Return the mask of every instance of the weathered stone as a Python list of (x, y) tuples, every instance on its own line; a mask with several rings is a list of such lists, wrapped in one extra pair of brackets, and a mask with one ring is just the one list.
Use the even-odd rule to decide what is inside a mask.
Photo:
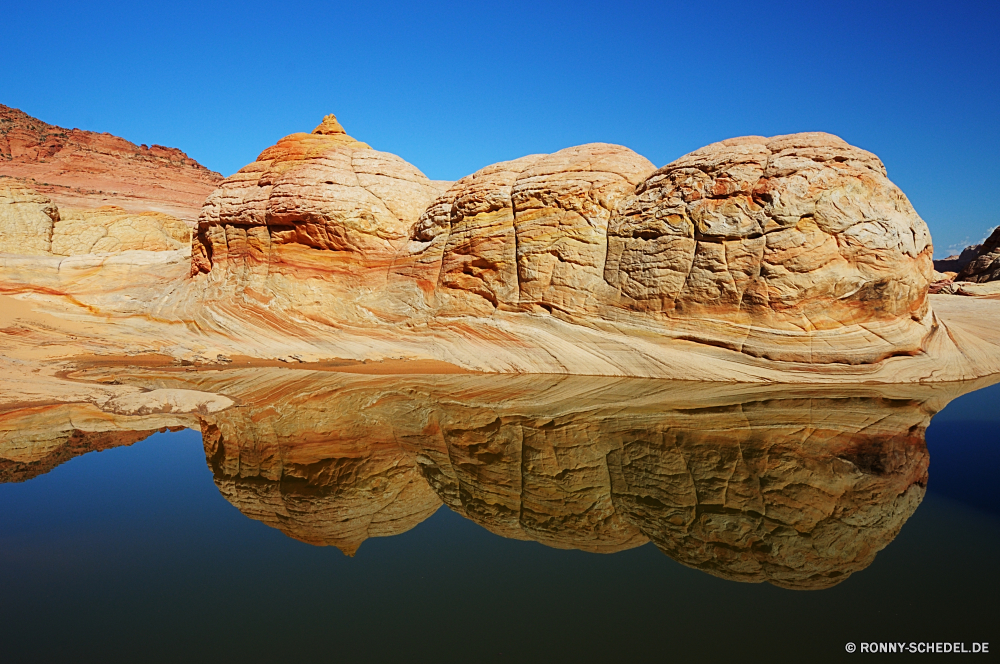
[(117, 253), (130, 250), (169, 251), (186, 249), (190, 242), (190, 229), (184, 222), (169, 215), (155, 212), (131, 213), (115, 205), (93, 209), (60, 209), (60, 218), (53, 228), (51, 247), (51, 253), (65, 256), (104, 253)]
[(978, 249), (975, 257), (961, 270), (955, 281), (965, 281), (981, 283), (1000, 280), (1000, 227), (998, 227)]
[(110, 134), (63, 128), (48, 124), (21, 111), (0, 104), (0, 175), (21, 179), (22, 183), (48, 196), (60, 207), (88, 208), (115, 205), (132, 212), (157, 211), (194, 223), (206, 196), (216, 187), (222, 176), (205, 168), (174, 147), (137, 145)]
[(8, 178), (0, 178), (0, 253), (28, 255), (45, 255), (50, 253), (54, 221), (59, 221), (59, 212), (49, 198)]

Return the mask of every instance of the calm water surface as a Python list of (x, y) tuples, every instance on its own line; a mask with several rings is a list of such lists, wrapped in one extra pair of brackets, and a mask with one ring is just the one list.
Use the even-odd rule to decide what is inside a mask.
[(232, 410), (193, 429), (154, 434), (138, 442), (75, 456), (36, 476), (19, 465), (0, 486), (0, 661), (456, 661), (822, 661), (848, 659), (847, 641), (986, 641), (1000, 654), (1000, 409), (1000, 384), (958, 397), (926, 425), (920, 397), (747, 395), (670, 407), (677, 393), (569, 394), (550, 399), (521, 395), (522, 405), (489, 407), (491, 397), (463, 386), (467, 401), (424, 388), (391, 397), (339, 383)]

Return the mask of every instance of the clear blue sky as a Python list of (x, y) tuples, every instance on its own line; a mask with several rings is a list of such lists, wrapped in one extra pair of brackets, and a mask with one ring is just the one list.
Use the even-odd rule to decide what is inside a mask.
[(826, 130), (879, 155), (932, 229), (938, 256), (983, 238), (1000, 220), (1000, 2), (748, 2), (533, 2), (384, 3), (256, 2), (9, 2), (4, 5), (0, 101), (54, 124), (114, 133), (135, 142), (179, 147), (206, 166), (229, 175), (288, 132), (311, 130), (325, 113), (335, 112), (351, 135), (379, 149), (399, 154), (435, 179), (455, 179), (496, 161), (598, 140), (627, 145), (659, 166), (710, 142), (741, 135)]

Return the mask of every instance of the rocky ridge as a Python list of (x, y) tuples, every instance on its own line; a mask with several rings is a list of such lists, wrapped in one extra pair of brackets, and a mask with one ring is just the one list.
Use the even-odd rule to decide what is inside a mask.
[(155, 145), (137, 145), (110, 134), (58, 127), (34, 118), (19, 110), (0, 104), (0, 176), (16, 179), (23, 185), (48, 196), (60, 207), (89, 208), (116, 205), (130, 212), (156, 211), (193, 223), (196, 219), (206, 196), (216, 187), (222, 176), (205, 168), (178, 149)]

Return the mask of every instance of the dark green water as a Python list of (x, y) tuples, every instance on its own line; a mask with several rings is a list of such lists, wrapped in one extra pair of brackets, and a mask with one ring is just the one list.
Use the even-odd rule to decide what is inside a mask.
[(457, 662), (834, 661), (866, 656), (844, 652), (847, 641), (986, 642), (1000, 653), (1000, 385), (959, 397), (934, 418), (925, 435), (930, 465), (923, 501), (867, 567), (822, 590), (789, 590), (769, 584), (733, 581), (676, 563), (651, 543), (610, 554), (555, 549), (536, 542), (503, 538), (445, 506), (403, 534), (367, 539), (352, 558), (333, 547), (305, 544), (243, 514), (220, 493), (198, 431), (161, 432), (133, 445), (81, 455), (27, 482), (0, 484), (0, 662), (109, 662), (440, 661)]

